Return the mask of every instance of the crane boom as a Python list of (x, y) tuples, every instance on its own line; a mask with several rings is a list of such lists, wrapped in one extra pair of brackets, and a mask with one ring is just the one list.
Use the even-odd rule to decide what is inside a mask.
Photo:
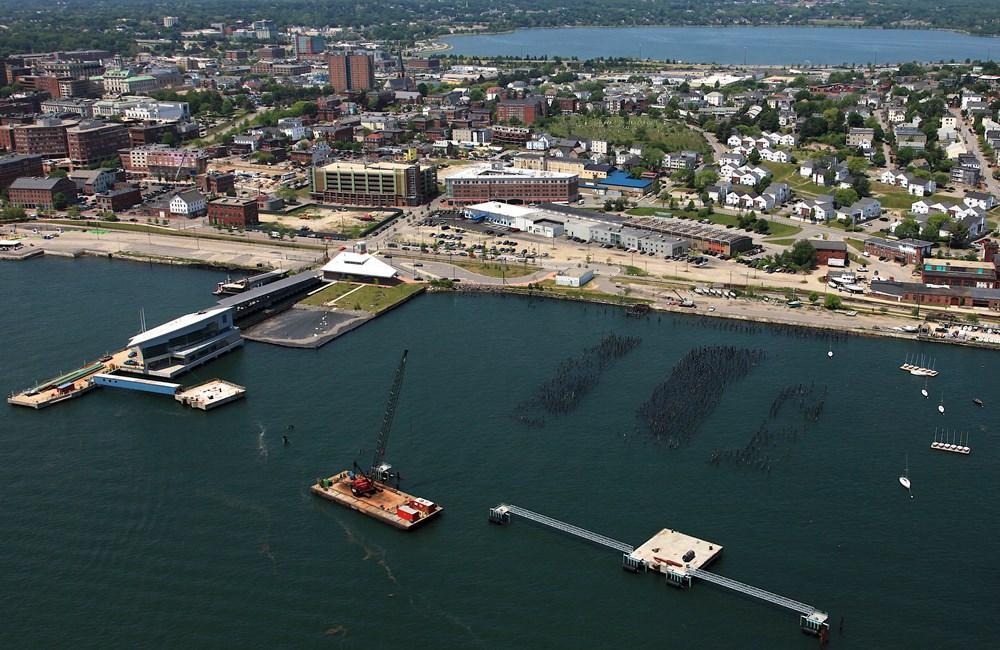
[(399, 364), (396, 370), (382, 422), (377, 434), (374, 457), (369, 475), (374, 478), (379, 475), (379, 469), (383, 462), (385, 455), (386, 447), (401, 390), (408, 350), (404, 350)]

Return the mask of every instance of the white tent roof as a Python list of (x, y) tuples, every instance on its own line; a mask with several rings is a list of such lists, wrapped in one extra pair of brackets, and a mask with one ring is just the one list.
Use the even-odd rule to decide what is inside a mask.
[(339, 254), (321, 268), (321, 272), (326, 273), (335, 273), (388, 279), (393, 277), (398, 273), (392, 266), (368, 254), (361, 254), (345, 251)]

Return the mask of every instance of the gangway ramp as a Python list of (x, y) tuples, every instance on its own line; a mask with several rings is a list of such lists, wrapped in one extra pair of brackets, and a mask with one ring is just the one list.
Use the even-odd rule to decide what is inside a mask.
[(534, 522), (618, 551), (628, 555), (635, 549), (631, 545), (553, 518), (515, 505), (502, 504), (491, 510), (491, 521), (498, 523), (506, 523), (509, 519), (509, 515), (516, 515)]

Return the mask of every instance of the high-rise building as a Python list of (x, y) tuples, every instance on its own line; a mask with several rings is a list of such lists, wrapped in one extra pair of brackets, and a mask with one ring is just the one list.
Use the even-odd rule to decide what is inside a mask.
[(293, 40), (294, 55), (298, 58), (315, 56), (323, 53), (326, 46), (325, 39), (319, 36), (314, 36), (299, 34), (295, 34)]
[(371, 55), (361, 54), (335, 54), (328, 57), (330, 83), (335, 92), (358, 91), (363, 91), (371, 89), (375, 86), (374, 75), (374, 63)]

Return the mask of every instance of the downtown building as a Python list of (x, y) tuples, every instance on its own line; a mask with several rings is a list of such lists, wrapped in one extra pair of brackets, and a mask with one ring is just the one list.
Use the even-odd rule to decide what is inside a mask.
[(374, 62), (372, 56), (365, 54), (332, 54), (327, 57), (329, 72), (329, 81), (335, 92), (341, 93), (349, 91), (366, 91), (375, 87), (374, 70)]
[(504, 167), (497, 164), (481, 164), (464, 168), (445, 179), (447, 201), (452, 205), (468, 205), (496, 201), (514, 204), (549, 203), (566, 203), (578, 200), (579, 176), (572, 173)]
[(313, 196), (327, 203), (371, 207), (411, 207), (426, 204), (437, 195), (437, 176), (436, 167), (429, 165), (383, 162), (369, 164), (346, 162), (337, 162), (313, 169)]
[(122, 124), (91, 120), (85, 120), (66, 129), (66, 136), (68, 157), (73, 167), (85, 167), (106, 160), (117, 159), (119, 150), (129, 146), (129, 135), (126, 126)]

